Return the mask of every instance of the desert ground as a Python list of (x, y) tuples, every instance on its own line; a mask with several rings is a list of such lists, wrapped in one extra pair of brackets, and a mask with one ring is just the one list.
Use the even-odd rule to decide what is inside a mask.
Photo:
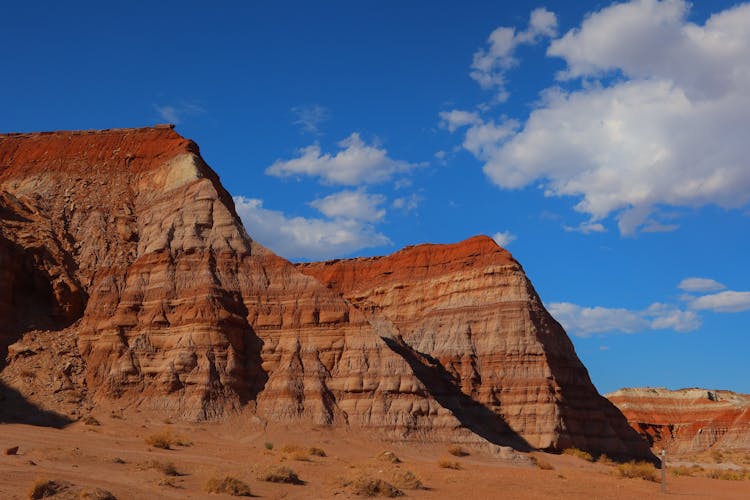
[[(0, 455), (0, 499), (27, 499), (33, 487), (51, 481), (64, 487), (54, 498), (100, 498), (135, 499), (231, 498), (227, 493), (207, 493), (208, 482), (230, 476), (245, 483), (254, 497), (271, 499), (360, 498), (362, 494), (387, 495), (388, 489), (379, 479), (399, 489), (407, 498), (433, 499), (482, 498), (648, 498), (671, 497), (698, 498), (749, 498), (750, 483), (745, 472), (742, 480), (712, 479), (668, 472), (667, 494), (662, 494), (658, 483), (638, 478), (620, 478), (616, 464), (590, 461), (566, 454), (499, 452), (488, 446), (462, 445), (465, 457), (449, 444), (394, 442), (356, 431), (320, 426), (269, 426), (250, 415), (240, 415), (219, 423), (188, 423), (143, 413), (99, 412), (61, 429), (12, 423), (0, 424), (0, 448), (11, 451)], [(263, 480), (276, 467), (291, 468), (300, 480), (293, 483), (276, 483)], [(733, 466), (725, 462), (719, 469)], [(737, 463), (747, 456), (739, 454)]]

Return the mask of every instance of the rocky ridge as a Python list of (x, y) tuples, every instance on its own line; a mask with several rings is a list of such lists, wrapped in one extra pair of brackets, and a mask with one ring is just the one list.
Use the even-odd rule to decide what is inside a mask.
[[(72, 415), (103, 404), (168, 412), (185, 418), (212, 419), (242, 409), (270, 421), (347, 425), (377, 430), (393, 436), (435, 440), (488, 441), (520, 447), (559, 448), (573, 446), (614, 455), (649, 456), (617, 410), (597, 394), (562, 328), (547, 314), (516, 260), (484, 236), (455, 245), (414, 247), (377, 261), (381, 267), (340, 262), (338, 269), (353, 269), (351, 280), (326, 277), (312, 265), (296, 267), (253, 241), (242, 226), (231, 199), (192, 141), (182, 138), (170, 125), (137, 129), (0, 135), (0, 339), (7, 354), (0, 381), (38, 406)], [(1, 409), (0, 419), (8, 418), (8, 408)]]
[(684, 454), (701, 452), (709, 450), (730, 451), (750, 451), (750, 395), (721, 390), (709, 390), (696, 388), (673, 390), (662, 388), (626, 388), (606, 395), (623, 413), (632, 427), (646, 438), (655, 450), (666, 448), (669, 452)]

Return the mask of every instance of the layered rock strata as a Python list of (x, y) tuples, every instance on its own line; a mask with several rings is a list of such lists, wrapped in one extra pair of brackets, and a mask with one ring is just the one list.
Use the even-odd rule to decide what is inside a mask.
[(596, 393), (562, 328), (548, 315), (516, 261), (486, 237), (476, 238), (457, 245), (413, 247), (386, 258), (334, 262), (296, 267), (253, 241), (244, 230), (228, 193), (201, 157), (196, 144), (179, 136), (170, 125), (139, 129), (0, 135), (0, 336), (8, 353), (0, 381), (42, 406), (78, 404), (82, 407), (106, 404), (163, 410), (189, 418), (213, 418), (245, 408), (268, 420), (348, 425), (384, 431), (390, 435), (437, 440), (489, 440), (494, 443), (556, 449), (572, 446), (615, 455), (646, 456), (649, 452), (617, 411)]
[(693, 389), (670, 390), (663, 388), (627, 388), (606, 395), (623, 413), (632, 427), (646, 438), (655, 450), (666, 449), (671, 452), (684, 454), (702, 452), (708, 450), (731, 451), (750, 451), (750, 395), (741, 394), (720, 390)]
[(457, 244), (443, 245), (420, 245), (406, 248), (388, 257), (363, 258), (297, 265), (300, 271), (316, 278), (367, 315), (381, 336), (398, 339), (405, 347), (437, 368), (429, 380), (436, 385), (436, 394), (449, 389), (456, 399), (449, 404), (470, 418), (479, 418), (483, 415), (496, 415), (535, 448), (556, 449), (575, 447), (622, 455), (633, 449), (643, 449), (640, 439), (628, 428), (617, 409), (597, 393), (564, 330), (547, 312), (519, 263), (489, 237), (478, 236)]

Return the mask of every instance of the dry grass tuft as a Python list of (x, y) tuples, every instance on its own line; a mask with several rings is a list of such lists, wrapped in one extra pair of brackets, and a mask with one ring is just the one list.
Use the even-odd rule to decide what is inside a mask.
[(401, 461), (393, 452), (389, 451), (383, 451), (374, 458), (381, 461), (393, 463), (394, 464), (401, 463)]
[(205, 484), (205, 490), (209, 493), (222, 493), (234, 496), (252, 496), (250, 488), (246, 483), (236, 478), (229, 476), (221, 478), (212, 478)]
[(96, 418), (91, 415), (89, 415), (83, 418), (83, 422), (85, 425), (92, 426), (100, 426), (101, 424)]
[(421, 480), (412, 472), (408, 470), (403, 471), (401, 470), (393, 472), (390, 478), (392, 482), (397, 488), (406, 489), (426, 489)]
[(367, 497), (372, 497), (381, 496), (390, 498), (404, 496), (403, 492), (389, 483), (380, 479), (363, 476), (355, 479), (351, 484), (352, 490), (355, 495)]
[(323, 449), (315, 447), (311, 447), (309, 450), (310, 455), (321, 457), (326, 457), (327, 455), (325, 451)]
[(69, 483), (58, 481), (42, 479), (37, 479), (32, 485), (28, 493), (28, 498), (34, 500), (53, 496), (69, 488)]
[(96, 488), (90, 489), (87, 488), (80, 491), (78, 495), (78, 500), (117, 500), (115, 496), (110, 492), (106, 490), (100, 488)]
[(166, 429), (161, 432), (148, 436), (145, 440), (146, 444), (153, 447), (167, 450), (172, 449), (173, 446), (180, 446), (185, 447), (192, 446), (193, 442), (188, 440), (183, 436), (172, 434), (170, 430)]
[(706, 476), (712, 479), (716, 479), (736, 481), (745, 480), (746, 474), (742, 471), (735, 470), (731, 469), (712, 469), (707, 471)]
[(448, 453), (449, 453), (454, 456), (459, 457), (464, 457), (469, 455), (469, 452), (464, 449), (459, 445), (453, 445), (448, 448)]
[(151, 469), (156, 470), (167, 476), (179, 476), (181, 475), (177, 470), (174, 464), (170, 462), (161, 462), (154, 460), (145, 463), (138, 467), (140, 470), (144, 470)]
[(626, 463), (618, 464), (616, 470), (619, 476), (625, 478), (638, 478), (655, 482), (657, 481), (656, 470), (652, 464), (648, 462), (638, 462), (633, 461)]
[(293, 470), (284, 466), (272, 466), (259, 473), (258, 479), (269, 482), (295, 484), (304, 484)]
[(577, 448), (571, 447), (563, 450), (563, 454), (567, 454), (593, 463), (594, 459), (591, 454), (585, 451), (581, 450)]
[(554, 468), (551, 463), (549, 463), (546, 459), (531, 455), (530, 459), (533, 465), (542, 470), (554, 470)]
[(461, 465), (456, 461), (452, 461), (450, 458), (444, 457), (438, 461), (438, 466), (442, 468), (457, 470), (461, 470)]

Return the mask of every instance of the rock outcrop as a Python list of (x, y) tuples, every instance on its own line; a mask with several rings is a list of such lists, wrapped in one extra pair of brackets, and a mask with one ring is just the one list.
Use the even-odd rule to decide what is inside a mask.
[(479, 421), (486, 415), (498, 415), (509, 427), (535, 448), (560, 449), (572, 447), (605, 451), (610, 454), (622, 455), (641, 446), (640, 440), (628, 429), (616, 408), (597, 393), (562, 327), (549, 315), (518, 262), (487, 236), (478, 236), (457, 244), (443, 245), (426, 244), (407, 248), (387, 257), (363, 258), (296, 265), (299, 270), (314, 277), (343, 297), (370, 318), (379, 335), (394, 339), (415, 361), (418, 371), (430, 372), (424, 379), (434, 386), (433, 394), (445, 396), (447, 406), (471, 419)]
[(731, 451), (750, 451), (750, 395), (734, 393), (730, 391), (700, 389), (696, 388), (676, 390), (670, 390), (663, 388), (627, 388), (606, 395), (623, 413), (632, 427), (646, 438), (655, 450), (666, 449), (673, 453), (684, 454), (702, 452), (708, 450)]
[(242, 409), (272, 421), (347, 425), (378, 430), (392, 436), (438, 440), (489, 441), (513, 446), (558, 449), (572, 446), (613, 455), (649, 457), (648, 448), (627, 425), (619, 411), (597, 394), (562, 328), (548, 315), (518, 263), (486, 236), (454, 245), (413, 247), (388, 257), (296, 266), (250, 239), (216, 173), (203, 162), (196, 144), (179, 136), (170, 125), (152, 128), (0, 135), (0, 338), (7, 354), (0, 381), (36, 404), (75, 415), (75, 408), (106, 404), (168, 411), (188, 418), (209, 419)]

